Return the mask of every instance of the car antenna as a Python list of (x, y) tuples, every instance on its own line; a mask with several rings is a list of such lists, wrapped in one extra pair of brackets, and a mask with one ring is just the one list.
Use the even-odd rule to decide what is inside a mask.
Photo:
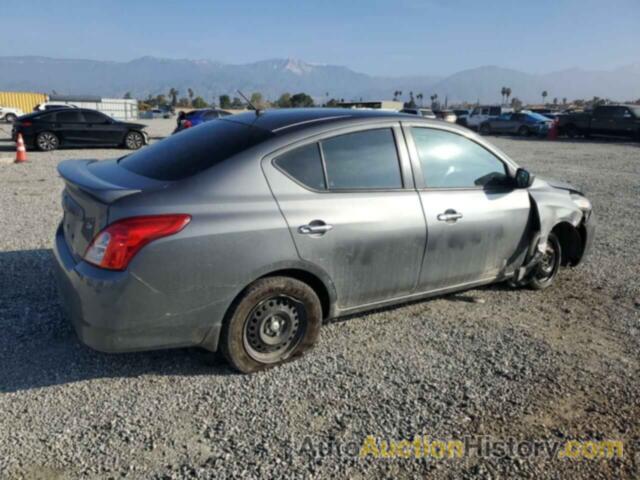
[(250, 100), (238, 89), (237, 91), (240, 95), (247, 103), (250, 107), (252, 107), (255, 112), (256, 116), (259, 116), (262, 112), (252, 104)]

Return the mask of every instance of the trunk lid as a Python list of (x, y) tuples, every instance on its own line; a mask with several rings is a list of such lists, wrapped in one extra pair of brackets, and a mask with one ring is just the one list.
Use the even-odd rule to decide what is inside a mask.
[(146, 190), (164, 187), (167, 182), (160, 182), (137, 175), (119, 166), (116, 160), (105, 161), (87, 160), (69, 160), (61, 162), (58, 166), (58, 171), (65, 183), (65, 188), (62, 194), (63, 217), (62, 224), (65, 240), (77, 261), (83, 256), (92, 240), (109, 222), (109, 208), (112, 204), (125, 197), (141, 193)]

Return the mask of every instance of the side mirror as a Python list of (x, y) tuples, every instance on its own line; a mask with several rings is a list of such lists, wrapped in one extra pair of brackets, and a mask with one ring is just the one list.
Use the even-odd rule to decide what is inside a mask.
[(534, 180), (534, 176), (530, 174), (527, 170), (522, 168), (518, 168), (515, 175), (515, 182), (517, 188), (527, 188), (531, 186)]

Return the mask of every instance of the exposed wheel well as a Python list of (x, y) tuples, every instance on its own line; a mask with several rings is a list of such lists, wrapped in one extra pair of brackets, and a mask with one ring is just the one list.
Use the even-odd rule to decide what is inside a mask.
[(561, 222), (554, 227), (552, 231), (557, 237), (560, 243), (561, 249), (561, 264), (564, 266), (570, 265), (571, 266), (575, 265), (579, 262), (583, 252), (584, 246), (584, 242), (581, 233), (578, 228), (567, 222)]
[(294, 278), (303, 282), (310, 286), (315, 292), (317, 294), (322, 306), (323, 320), (329, 317), (331, 305), (329, 293), (323, 281), (315, 275), (307, 271), (298, 269), (284, 269), (282, 270), (275, 271), (261, 277), (262, 278), (277, 276), (284, 276)]

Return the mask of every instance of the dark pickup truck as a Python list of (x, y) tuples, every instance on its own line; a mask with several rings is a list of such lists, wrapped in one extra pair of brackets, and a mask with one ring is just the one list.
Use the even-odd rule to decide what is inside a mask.
[(558, 116), (558, 126), (561, 134), (565, 134), (572, 138), (581, 135), (588, 136), (593, 135), (622, 136), (635, 138), (640, 140), (640, 105), (605, 105), (596, 107), (593, 111), (581, 113), (563, 114)]

